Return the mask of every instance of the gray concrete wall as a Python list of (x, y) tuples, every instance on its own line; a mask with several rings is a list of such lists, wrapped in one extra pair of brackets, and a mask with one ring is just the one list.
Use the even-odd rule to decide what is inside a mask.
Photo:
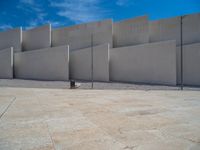
[(181, 30), (180, 25), (181, 27), (180, 17), (177, 17), (173, 18), (165, 19), (149, 22), (149, 30), (150, 42), (156, 42), (170, 40), (176, 40), (177, 47), (179, 44), (180, 46), (180, 32)]
[(8, 79), (12, 79), (13, 77), (13, 48), (11, 47), (12, 48), (8, 48), (6, 49), (0, 50), (0, 78), (3, 79), (1, 78)]
[(179, 45), (177, 48), (176, 46), (176, 59), (177, 73), (177, 84), (181, 84), (181, 49)]
[(200, 86), (200, 43), (195, 43), (197, 44), (185, 45), (183, 48), (183, 81), (185, 85), (196, 85)]
[(164, 41), (166, 42), (161, 42), (155, 43), (145, 44), (137, 46), (131, 46), (127, 47), (115, 48), (110, 50), (110, 79), (113, 81), (129, 82), (157, 84), (176, 85), (176, 42), (174, 41)]
[(0, 50), (8, 48), (13, 47), (14, 51), (16, 52), (20, 52), (22, 48), (21, 45), (22, 47), (21, 43), (22, 45), (22, 29), (20, 28), (15, 28), (17, 29), (12, 29), (7, 31), (1, 32), (0, 33)]
[(142, 44), (150, 42), (149, 41), (148, 24), (148, 20), (147, 16), (142, 16), (144, 17), (140, 17), (131, 19), (118, 22), (117, 22), (113, 24), (113, 46), (116, 47), (126, 46)]
[(25, 31), (23, 31), (23, 51), (35, 50), (45, 48), (51, 47), (51, 25), (47, 25), (43, 26), (35, 28)]
[(111, 46), (112, 47), (113, 40), (112, 39), (112, 20), (102, 20), (104, 21), (90, 23), (78, 25), (70, 27), (62, 28), (58, 29), (54, 29), (52, 32), (52, 46), (67, 45), (65, 44), (69, 45), (71, 51), (72, 50), (81, 49), (86, 48), (91, 46), (91, 34), (93, 34), (93, 45), (100, 45), (105, 43), (109, 43)]
[(19, 53), (15, 53), (14, 58), (14, 64), (15, 76), (16, 78), (25, 79), (47, 80), (68, 80), (69, 76), (69, 47), (67, 46), (61, 46), (59, 47), (49, 48), (32, 51), (25, 52)]
[(193, 14), (191, 15), (187, 15), (183, 17), (183, 43), (185, 44), (189, 44), (196, 43), (200, 42), (200, 14)]
[[(91, 48), (85, 48), (87, 49), (83, 49), (72, 51), (71, 50), (70, 57), (70, 78), (74, 79), (83, 80), (91, 80)], [(93, 48), (93, 79), (96, 81), (109, 81), (109, 44), (102, 44), (104, 45), (100, 45)]]

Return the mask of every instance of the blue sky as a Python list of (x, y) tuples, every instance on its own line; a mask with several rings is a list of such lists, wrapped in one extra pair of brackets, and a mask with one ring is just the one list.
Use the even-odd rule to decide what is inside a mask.
[(162, 18), (167, 18), (187, 14), (196, 13), (200, 12), (200, 0), (0, 0), (0, 30), (4, 30), (8, 29), (22, 26), (24, 30), (27, 29), (44, 24), (51, 23), (53, 27), (65, 26), (88, 22), (110, 18), (111, 18), (115, 21), (145, 15), (149, 15), (150, 20), (156, 20)]

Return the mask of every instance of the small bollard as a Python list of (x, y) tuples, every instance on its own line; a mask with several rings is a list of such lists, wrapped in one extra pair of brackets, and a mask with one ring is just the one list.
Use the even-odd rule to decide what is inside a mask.
[(71, 89), (75, 89), (76, 88), (75, 81), (74, 80), (70, 80), (70, 87)]

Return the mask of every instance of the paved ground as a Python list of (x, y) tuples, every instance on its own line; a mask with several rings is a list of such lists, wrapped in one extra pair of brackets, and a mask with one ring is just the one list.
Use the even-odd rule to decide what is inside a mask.
[(0, 150), (29, 150), (48, 150), (52, 149), (61, 150), (117, 150), (188, 150), (186, 149), (196, 150), (200, 150), (200, 91), (195, 91), (161, 90), (91, 90), (75, 89), (77, 90), (62, 89), (30, 88), (6, 87), (2, 86), (0, 89)]

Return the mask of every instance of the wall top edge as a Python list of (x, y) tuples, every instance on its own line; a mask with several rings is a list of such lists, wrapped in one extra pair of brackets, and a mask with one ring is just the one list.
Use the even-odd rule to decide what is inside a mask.
[(150, 23), (158, 22), (162, 21), (166, 21), (175, 19), (179, 19), (182, 17), (180, 16), (184, 17), (187, 17), (200, 15), (200, 11), (199, 13), (195, 13), (183, 15), (177, 16), (165, 18), (160, 19), (156, 20), (150, 20)]
[(123, 48), (136, 47), (142, 46), (153, 45), (164, 43), (173, 43), (176, 48), (176, 40), (165, 40), (167, 41), (162, 41), (149, 43), (134, 45), (132, 45), (120, 47), (112, 48), (112, 50), (115, 50)]
[(0, 33), (4, 33), (9, 32), (19, 31), (22, 32), (22, 27), (16, 27), (18, 28), (14, 28), (3, 31), (0, 31)]
[(96, 24), (100, 23), (109, 22), (112, 24), (113, 23), (113, 19), (106, 19), (98, 21), (97, 21), (85, 23), (79, 24), (68, 26), (66, 26), (58, 28), (55, 28), (51, 31), (55, 31), (64, 29), (68, 29), (68, 30), (81, 27), (82, 26), (84, 26)]
[(44, 25), (32, 28), (27, 30), (23, 30), (23, 32), (30, 31), (32, 31), (44, 28), (49, 27), (51, 31), (51, 24), (46, 24)]
[(9, 48), (0, 49), (0, 53), (3, 52), (10, 50), (13, 50), (13, 47), (7, 47)]
[[(93, 46), (93, 48), (96, 48), (104, 46), (108, 46), (108, 49), (110, 49), (110, 44), (109, 43), (106, 43), (102, 44)], [(76, 52), (82, 50), (80, 51), (85, 50), (91, 49), (91, 45), (90, 47), (77, 49), (72, 50), (71, 52)], [(70, 48), (70, 47), (69, 46), (69, 48)]]
[(25, 54), (31, 53), (35, 53), (45, 51), (51, 51), (52, 50), (57, 51), (53, 49), (60, 48), (67, 48), (65, 49), (69, 50), (69, 45), (60, 45), (62, 46), (51, 47), (39, 49), (35, 49), (27, 51), (17, 52), (16, 53), (16, 54), (23, 53), (27, 53)]
[(126, 23), (127, 22), (141, 20), (148, 20), (149, 16), (148, 18), (148, 15), (141, 15), (143, 16), (133, 17), (135, 18), (130, 18), (122, 20), (115, 22), (113, 23), (115, 24)]

